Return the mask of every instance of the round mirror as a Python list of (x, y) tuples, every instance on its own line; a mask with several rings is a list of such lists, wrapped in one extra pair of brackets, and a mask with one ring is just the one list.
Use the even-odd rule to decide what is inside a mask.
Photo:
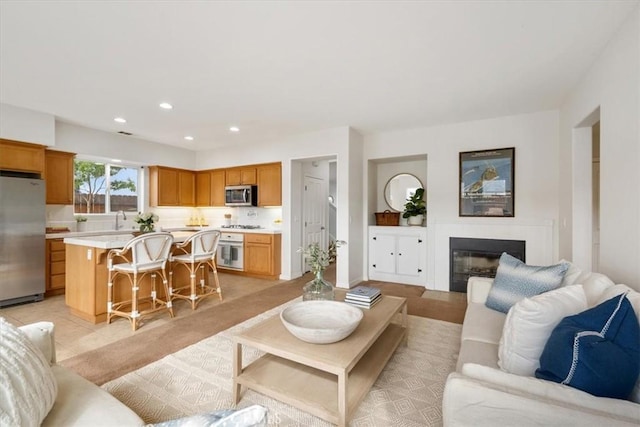
[(407, 199), (419, 188), (423, 188), (423, 185), (417, 177), (411, 174), (405, 173), (401, 173), (392, 177), (387, 183), (384, 190), (384, 194), (385, 200), (391, 209), (398, 212), (402, 212)]

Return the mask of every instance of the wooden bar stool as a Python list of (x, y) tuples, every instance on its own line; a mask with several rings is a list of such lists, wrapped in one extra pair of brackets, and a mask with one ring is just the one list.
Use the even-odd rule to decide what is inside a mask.
[[(192, 309), (195, 310), (199, 302), (206, 297), (217, 294), (222, 301), (222, 296), (217, 273), (217, 268), (215, 258), (220, 236), (220, 232), (215, 230), (204, 230), (195, 233), (182, 243), (176, 245), (173, 253), (171, 256), (170, 289), (172, 299), (184, 299), (190, 301)], [(189, 273), (190, 281), (189, 285), (174, 285), (174, 270), (179, 264), (188, 269)], [(208, 285), (204, 275), (211, 269), (215, 286)], [(196, 274), (199, 269), (201, 273), (200, 283), (196, 284)]]
[[(171, 301), (171, 294), (169, 290), (166, 272), (166, 264), (169, 258), (174, 238), (169, 232), (156, 232), (154, 233), (147, 233), (132, 239), (120, 250), (113, 249), (108, 253), (107, 262), (109, 272), (107, 308), (107, 323), (111, 323), (113, 316), (119, 316), (129, 319), (134, 331), (138, 328), (142, 316), (161, 310), (168, 310), (171, 317), (174, 317)], [(114, 285), (120, 287), (128, 282), (123, 280), (115, 281), (121, 275), (125, 275), (131, 287), (131, 294), (130, 298), (115, 300), (121, 294), (115, 292)], [(140, 295), (140, 287), (142, 280), (149, 275), (151, 280), (149, 295)], [(156, 275), (160, 275), (164, 289), (164, 298), (158, 297), (156, 287)], [(113, 263), (117, 260), (124, 260), (120, 263)], [(121, 291), (125, 296), (127, 292)]]

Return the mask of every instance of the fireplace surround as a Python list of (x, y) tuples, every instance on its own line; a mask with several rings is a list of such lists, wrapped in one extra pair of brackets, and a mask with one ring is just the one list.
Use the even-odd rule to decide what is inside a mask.
[(489, 239), (481, 238), (468, 238), (450, 237), (449, 241), (450, 257), (449, 263), (450, 269), (449, 279), (450, 287), (449, 291), (462, 292), (466, 292), (468, 278), (472, 276), (495, 277), (499, 259), (502, 253), (506, 252), (526, 263), (525, 255), (526, 253), (526, 242), (522, 240)]

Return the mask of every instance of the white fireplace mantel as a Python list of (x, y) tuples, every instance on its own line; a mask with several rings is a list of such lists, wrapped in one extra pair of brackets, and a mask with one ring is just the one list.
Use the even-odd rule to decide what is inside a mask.
[(449, 292), (449, 237), (521, 240), (526, 241), (526, 263), (533, 265), (548, 265), (554, 263), (554, 246), (553, 239), (554, 221), (549, 219), (538, 220), (534, 219), (494, 218), (429, 218), (428, 223), (428, 242), (432, 245), (427, 249), (428, 257), (428, 284), (426, 288)]

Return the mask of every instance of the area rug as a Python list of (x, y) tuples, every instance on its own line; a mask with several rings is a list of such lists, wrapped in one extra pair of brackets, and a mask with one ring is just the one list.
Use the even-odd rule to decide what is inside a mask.
[[(232, 391), (232, 339), (235, 334), (279, 312), (294, 300), (266, 312), (103, 385), (104, 389), (131, 408), (149, 424), (221, 409), (233, 408)], [(410, 315), (407, 345), (399, 347), (351, 419), (349, 426), (442, 426), (441, 403), (446, 376), (455, 369), (462, 325)], [(253, 391), (243, 388), (239, 409), (258, 403), (269, 409), (269, 425), (288, 426), (332, 426), (328, 422), (283, 403)], [(244, 346), (243, 352), (245, 365), (261, 356), (261, 352)]]

